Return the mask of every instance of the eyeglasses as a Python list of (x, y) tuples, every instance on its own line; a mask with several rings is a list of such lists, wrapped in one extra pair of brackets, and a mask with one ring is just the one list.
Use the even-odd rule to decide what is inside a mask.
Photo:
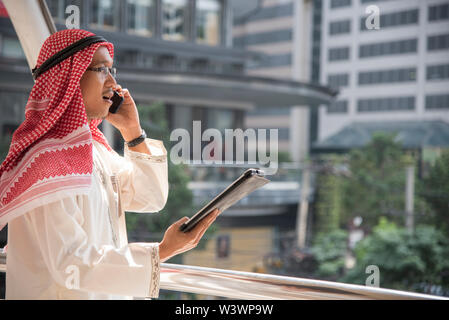
[(112, 77), (116, 78), (116, 76), (117, 72), (115, 67), (111, 68), (105, 67), (99, 67), (95, 68), (89, 67), (86, 69), (89, 70), (97, 72), (101, 72), (102, 74), (105, 78), (110, 74), (112, 75)]

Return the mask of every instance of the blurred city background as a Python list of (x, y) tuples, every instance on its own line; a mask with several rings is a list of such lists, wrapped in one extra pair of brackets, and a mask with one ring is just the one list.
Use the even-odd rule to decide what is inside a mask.
[[(368, 275), (367, 266), (379, 267), (381, 287), (449, 296), (449, 0), (81, 0), (45, 0), (58, 30), (66, 29), (67, 5), (80, 7), (81, 28), (103, 36), (115, 45), (115, 62), (118, 83), (129, 89), (138, 106), (142, 123), (150, 137), (164, 140), (168, 152), (174, 143), (169, 139), (171, 130), (183, 128), (192, 133), (192, 121), (201, 121), (201, 129), (279, 129), (279, 169), (268, 184), (222, 214), (196, 249), (172, 259), (172, 263), (327, 280), (365, 285)], [(170, 195), (166, 206), (159, 214), (126, 213), (129, 241), (161, 241), (165, 229), (179, 217), (190, 216), (243, 172), (245, 165), (213, 166), (169, 163)], [(0, 0), (0, 161), (6, 157), (12, 133), (24, 119), (24, 110), (33, 81), (25, 56), (5, 7)], [(105, 121), (101, 127), (114, 149), (123, 154), (123, 141), (118, 131)], [(379, 9), (379, 29), (368, 29), (366, 8), (373, 4)], [(161, 298), (206, 298), (199, 295), (178, 294), (166, 291)], [(0, 232), (0, 248), (6, 243), (7, 229)], [(256, 146), (246, 145), (247, 151)]]

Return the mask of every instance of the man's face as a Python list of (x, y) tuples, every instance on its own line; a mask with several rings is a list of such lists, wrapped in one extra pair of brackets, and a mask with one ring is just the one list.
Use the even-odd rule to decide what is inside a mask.
[[(101, 72), (86, 70), (80, 81), (80, 85), (84, 104), (89, 122), (93, 119), (104, 119), (107, 115), (112, 102), (104, 97), (112, 97), (113, 89), (116, 85), (116, 82), (110, 73), (106, 76)], [(108, 50), (105, 46), (100, 46), (96, 51), (89, 67), (95, 68), (104, 67), (112, 68), (113, 62)]]

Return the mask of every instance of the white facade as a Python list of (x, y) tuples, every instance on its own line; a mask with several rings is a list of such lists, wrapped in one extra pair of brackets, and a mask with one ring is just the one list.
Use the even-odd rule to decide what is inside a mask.
[[(234, 39), (246, 37), (248, 42), (258, 42), (253, 44), (246, 44), (245, 49), (263, 53), (272, 59), (289, 57), (283, 61), (247, 70), (248, 75), (258, 76), (307, 82), (310, 80), (310, 48), (312, 17), (311, 18), (312, 2), (305, 0), (264, 0), (259, 2), (259, 8), (248, 14), (249, 18), (245, 24), (234, 25), (233, 34)], [(276, 113), (277, 106), (273, 106), (273, 111), (246, 115), (245, 122), (245, 128), (271, 128), (279, 130), (279, 151), (288, 151), (292, 160), (297, 161), (303, 160), (308, 156), (309, 144), (309, 106), (291, 106), (290, 110), (280, 110)], [(283, 35), (275, 34), (277, 32)]]
[[(373, 121), (442, 120), (449, 122), (449, 104), (437, 109), (426, 110), (426, 95), (449, 95), (449, 78), (434, 80), (427, 80), (427, 67), (434, 65), (449, 65), (449, 48), (428, 51), (428, 36), (449, 35), (449, 19), (445, 18), (434, 21), (429, 21), (429, 7), (437, 5), (448, 4), (449, 0), (413, 0), (367, 1), (357, 0), (345, 1), (351, 5), (331, 8), (331, 0), (323, 0), (322, 25), (320, 82), (324, 84), (328, 83), (328, 75), (349, 74), (348, 84), (340, 88), (340, 93), (336, 100), (347, 100), (347, 112), (329, 112), (326, 106), (320, 107), (319, 116), (319, 133), (318, 140), (324, 139), (336, 133), (344, 127), (353, 122)], [(364, 10), (371, 5), (376, 5), (380, 11), (380, 17), (391, 13), (408, 11), (418, 9), (418, 22), (414, 23), (387, 27), (380, 26), (380, 30), (369, 30), (361, 31), (361, 17), (368, 17)], [(417, 52), (374, 56), (365, 58), (359, 58), (360, 45), (371, 44), (385, 42), (396, 42), (408, 39), (417, 39)], [(359, 73), (369, 71), (385, 71), (404, 68), (416, 68), (416, 80), (403, 82), (377, 83), (368, 85), (359, 85)], [(395, 97), (415, 97), (415, 110), (399, 110), (360, 112), (357, 107), (360, 99), (394, 98)], [(349, 59), (345, 60), (329, 61), (329, 49), (349, 46)], [(330, 34), (330, 23), (345, 20), (351, 20), (349, 33)]]

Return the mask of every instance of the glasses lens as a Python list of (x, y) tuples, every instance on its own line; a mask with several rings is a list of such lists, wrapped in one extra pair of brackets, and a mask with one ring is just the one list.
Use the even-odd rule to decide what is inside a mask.
[(110, 69), (109, 70), (111, 74), (115, 79), (116, 75), (116, 68), (115, 67)]

